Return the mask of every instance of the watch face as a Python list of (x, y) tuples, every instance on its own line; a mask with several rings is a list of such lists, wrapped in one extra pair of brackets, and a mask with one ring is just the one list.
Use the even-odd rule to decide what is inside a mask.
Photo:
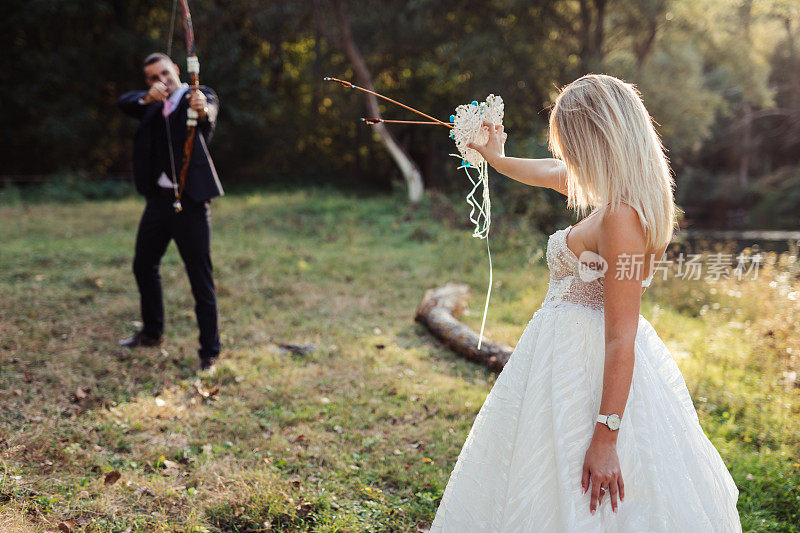
[(620, 419), (619, 415), (615, 414), (610, 414), (607, 419), (607, 423), (608, 427), (612, 430), (616, 430), (619, 428), (621, 420)]

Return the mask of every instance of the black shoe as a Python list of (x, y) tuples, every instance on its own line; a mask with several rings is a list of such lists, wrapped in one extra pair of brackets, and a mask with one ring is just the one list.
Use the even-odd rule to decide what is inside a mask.
[(118, 345), (125, 347), (137, 347), (141, 346), (148, 347), (155, 347), (160, 346), (163, 342), (163, 335), (156, 337), (152, 337), (141, 332), (137, 332), (131, 337), (118, 341)]
[(208, 358), (200, 358), (200, 371), (207, 371), (212, 372), (215, 364), (218, 358), (219, 357), (212, 357)]

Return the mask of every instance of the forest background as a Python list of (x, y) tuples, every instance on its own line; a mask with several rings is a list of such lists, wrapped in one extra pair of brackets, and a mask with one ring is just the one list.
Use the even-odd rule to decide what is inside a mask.
[[(678, 200), (690, 223), (700, 227), (797, 228), (800, 199), (800, 3), (792, 0), (645, 0), (630, 2), (599, 0), (400, 1), (300, 2), (199, 0), (191, 2), (203, 82), (216, 90), (221, 100), (220, 124), (211, 150), (226, 186), (287, 187), (322, 185), (375, 194), (407, 185), (372, 127), (358, 121), (366, 115), (363, 95), (323, 81), (329, 75), (360, 82), (347, 51), (346, 36), (361, 56), (378, 91), (445, 120), (457, 105), (498, 93), (506, 103), (507, 154), (526, 157), (549, 157), (546, 142), (548, 112), (559, 88), (586, 73), (608, 73), (636, 84), (657, 124), (676, 175)], [(10, 0), (2, 7), (0, 77), (5, 103), (0, 107), (2, 164), (0, 173), (8, 186), (25, 188), (28, 182), (46, 181), (62, 197), (69, 188), (91, 197), (129, 193), (133, 123), (113, 105), (121, 93), (144, 87), (140, 62), (148, 52), (168, 50), (184, 71), (185, 50), (179, 10), (170, 42), (171, 2), (165, 0), (95, 1)], [(466, 192), (467, 180), (455, 168), (452, 142), (439, 127), (394, 125), (389, 131), (421, 172), (424, 190), (455, 194)], [(550, 196), (534, 189), (510, 194), (503, 179), (492, 188), (509, 212), (524, 212), (547, 223), (560, 216)], [(415, 119), (402, 109), (380, 106), (385, 118)]]

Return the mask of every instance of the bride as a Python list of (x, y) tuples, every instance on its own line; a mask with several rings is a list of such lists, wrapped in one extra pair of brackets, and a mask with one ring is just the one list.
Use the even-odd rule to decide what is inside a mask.
[(642, 294), (653, 278), (655, 259), (663, 256), (675, 226), (674, 181), (658, 134), (635, 86), (608, 75), (587, 75), (563, 88), (556, 100), (549, 121), (549, 148), (558, 159), (523, 159), (504, 156), (504, 128), (487, 125), (490, 135), (486, 145), (474, 146), (495, 170), (525, 184), (551, 188), (567, 195), (567, 207), (594, 211), (578, 223), (550, 234), (546, 255), (551, 280), (545, 300), (530, 321), (479, 412), (450, 476), (430, 532), (663, 532), (667, 533), (738, 532), (742, 530), (736, 506), (738, 490), (718, 451), (704, 434), (679, 367), (649, 321), (639, 314)]

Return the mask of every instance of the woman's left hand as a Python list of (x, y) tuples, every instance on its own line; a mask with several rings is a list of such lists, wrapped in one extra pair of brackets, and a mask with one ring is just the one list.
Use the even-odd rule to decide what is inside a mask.
[[(590, 513), (594, 514), (605, 492), (610, 493), (612, 510), (617, 513), (617, 498), (624, 502), (624, 487), (615, 442), (598, 440), (593, 439), (586, 453), (583, 467), (581, 484), (584, 494), (591, 487)], [(606, 490), (601, 492), (601, 487)]]
[(486, 143), (482, 145), (477, 145), (474, 143), (468, 143), (467, 147), (476, 150), (481, 154), (488, 164), (494, 167), (499, 159), (505, 157), (504, 147), (507, 136), (502, 125), (495, 125), (484, 120), (482, 127), (488, 132), (488, 137)]

